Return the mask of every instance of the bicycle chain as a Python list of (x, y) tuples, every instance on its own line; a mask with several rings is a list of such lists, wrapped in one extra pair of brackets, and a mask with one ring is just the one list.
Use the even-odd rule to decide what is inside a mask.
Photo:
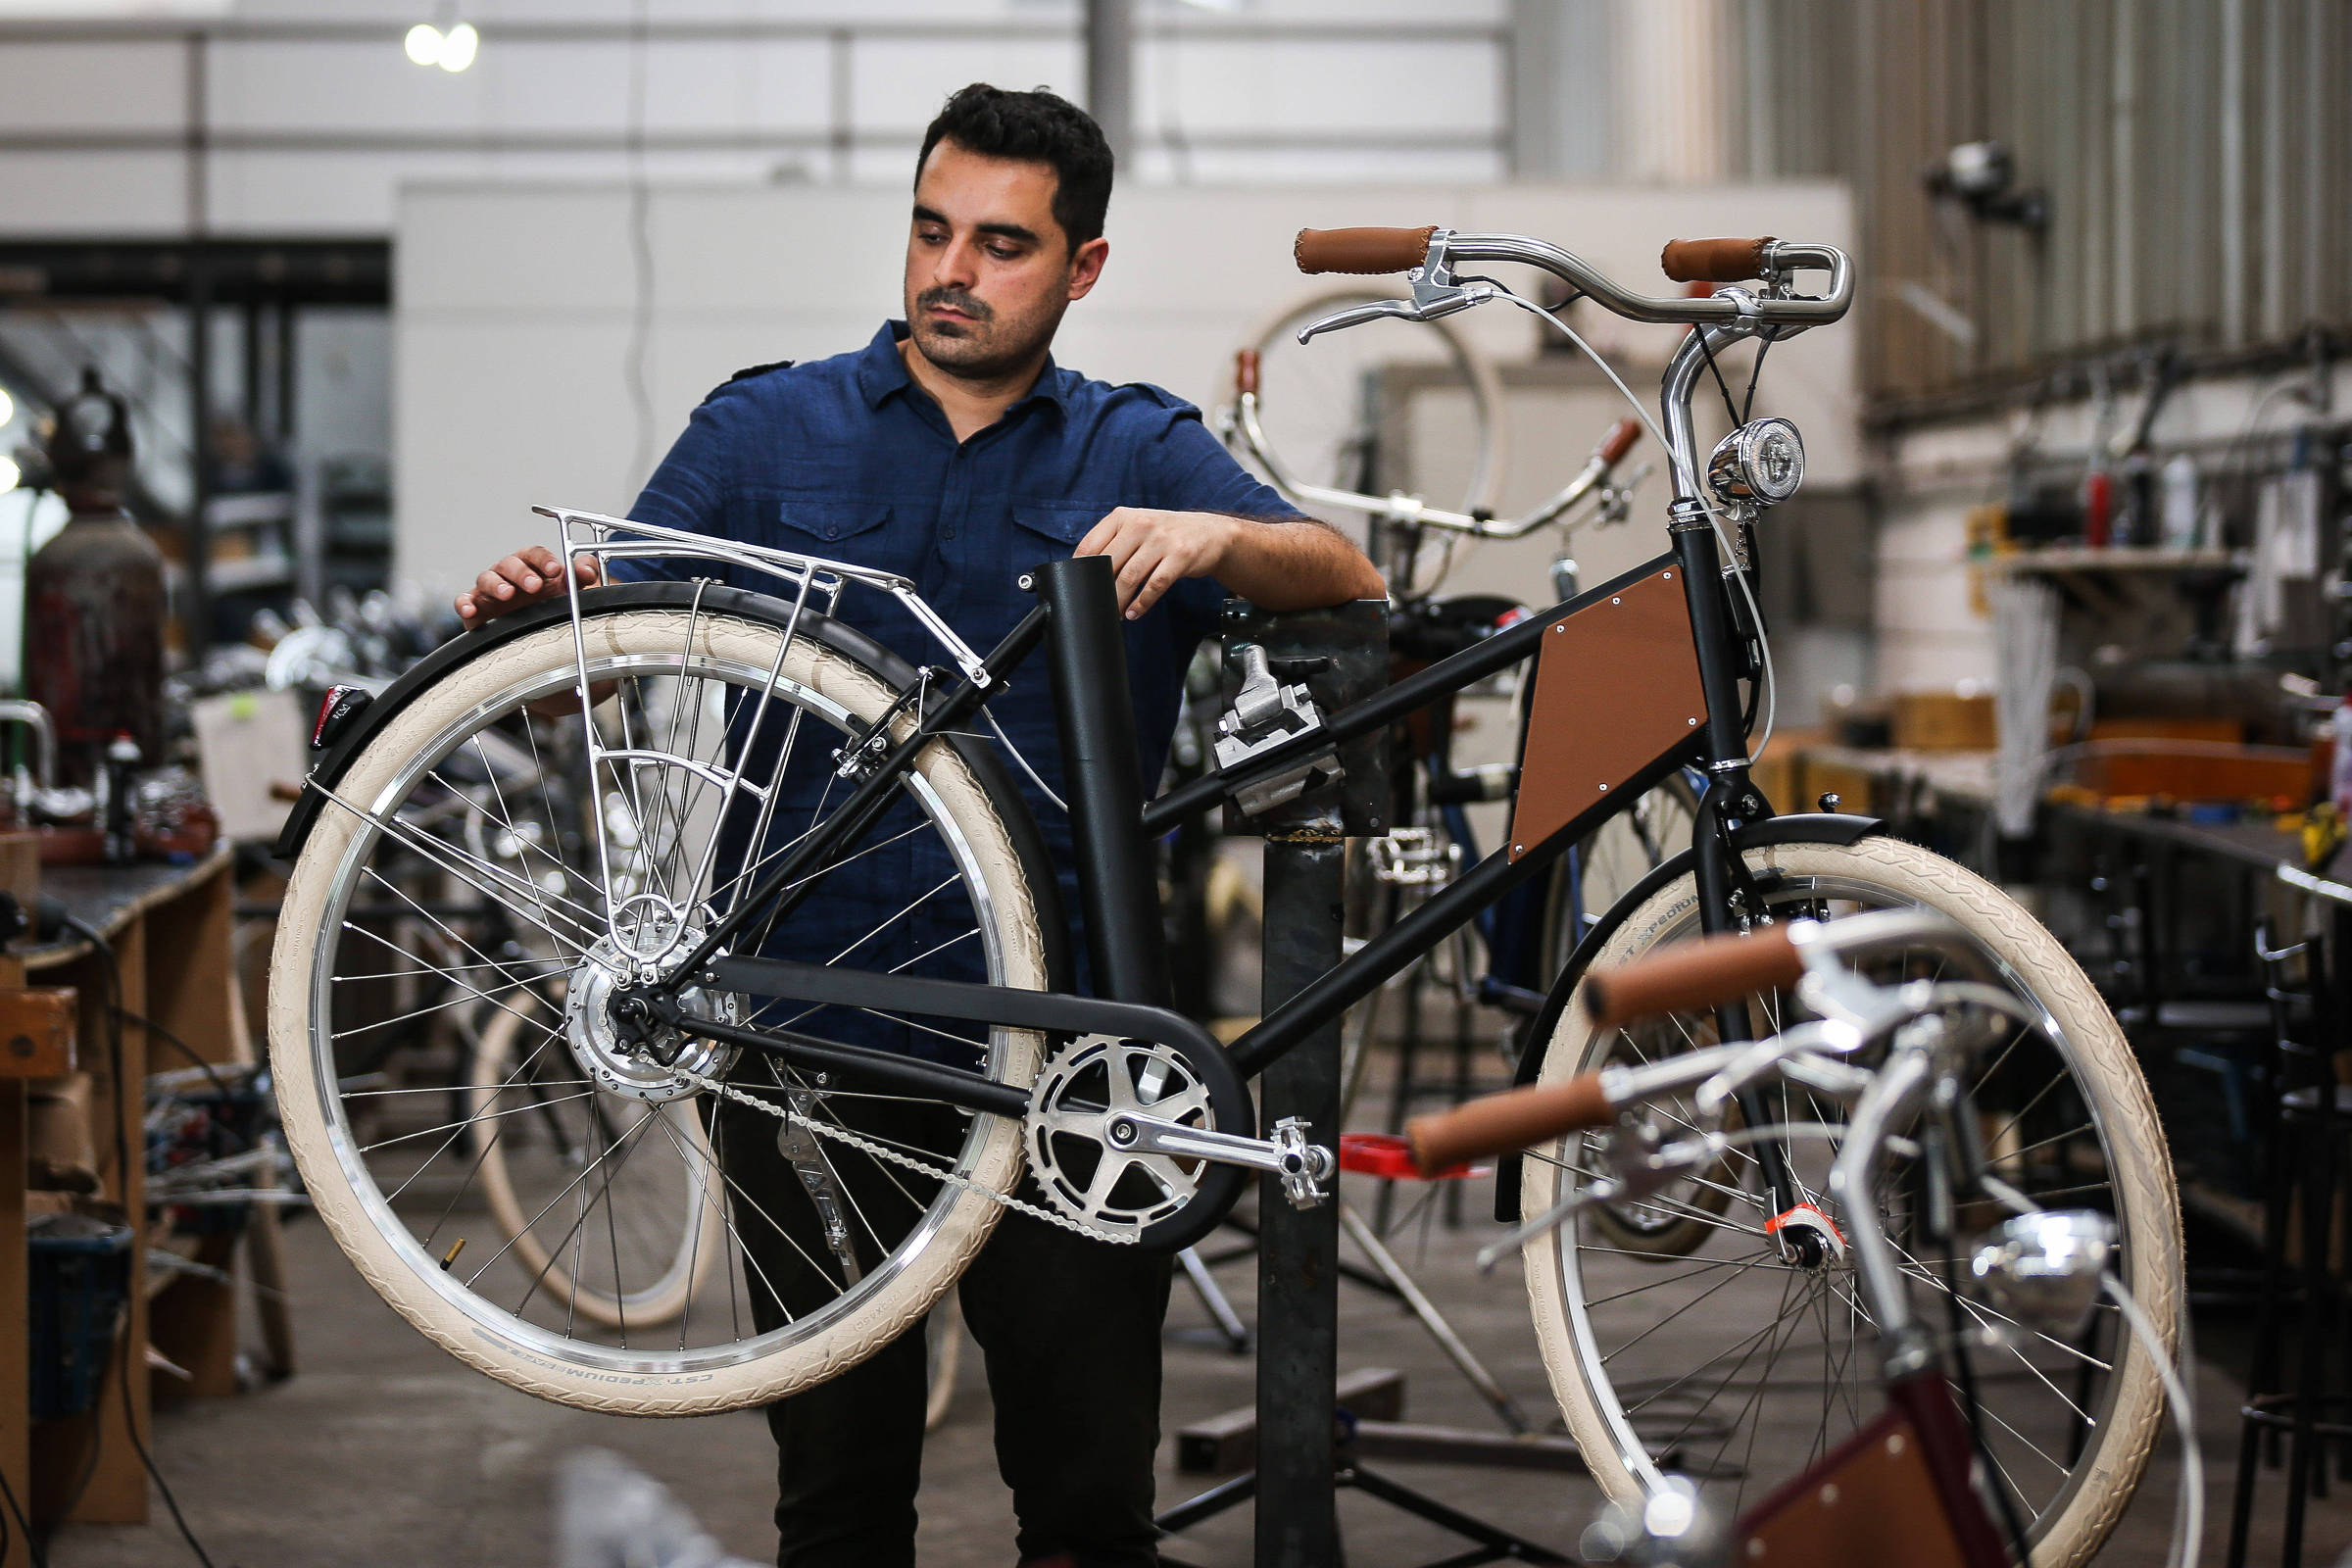
[(681, 1065), (672, 1065), (669, 1070), (712, 1094), (745, 1103), (786, 1122), (794, 1121), (817, 1135), (858, 1150), (874, 1157), (933, 1178), (950, 1187), (972, 1192), (996, 1203), (1045, 1221), (1087, 1238), (1112, 1245), (1135, 1245), (1136, 1236), (1102, 1231), (1043, 1205), (1032, 1203), (974, 1181), (938, 1168), (904, 1152), (841, 1127), (801, 1116), (740, 1089)]

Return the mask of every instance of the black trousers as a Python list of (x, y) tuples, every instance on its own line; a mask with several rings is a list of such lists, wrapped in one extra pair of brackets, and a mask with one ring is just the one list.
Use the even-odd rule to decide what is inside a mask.
[[(1160, 1333), (1170, 1290), (1170, 1261), (1085, 1238), (1009, 1210), (959, 1282), (964, 1318), (983, 1352), (992, 1396), (999, 1470), (1013, 1495), (1020, 1561), (1064, 1556), (1086, 1568), (1149, 1568), (1156, 1563), (1152, 1466), (1159, 1439)], [(881, 1351), (844, 1374), (769, 1407), (768, 1422), (778, 1447), (779, 1568), (911, 1568), (927, 1390), (925, 1339), (919, 1322)], [(735, 1218), (750, 1257), (755, 1316), (762, 1330), (834, 1300), (844, 1289), (798, 1173), (777, 1147), (774, 1119), (729, 1104), (712, 1132), (733, 1186)], [(855, 1205), (859, 1255), (878, 1267), (882, 1251), (870, 1233), (904, 1231), (933, 1190), (857, 1153), (831, 1161)], [(945, 1106), (871, 1101), (846, 1109), (850, 1125), (899, 1144), (952, 1149), (962, 1125)]]

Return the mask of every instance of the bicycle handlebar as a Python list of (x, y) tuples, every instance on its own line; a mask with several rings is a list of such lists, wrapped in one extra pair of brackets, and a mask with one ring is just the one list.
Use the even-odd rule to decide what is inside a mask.
[(1775, 242), (1772, 236), (1750, 239), (1724, 238), (1670, 241), (1661, 249), (1660, 266), (1666, 276), (1677, 282), (1735, 282), (1761, 277), (1768, 267), (1764, 255)]
[(1792, 986), (1804, 973), (1804, 959), (1788, 926), (1774, 926), (1743, 934), (1724, 934), (1667, 946), (1616, 969), (1595, 971), (1587, 978), (1587, 1004), (1596, 1027), (1611, 1028), (1642, 1017), (1678, 1011), (1697, 1010), (1733, 1002), (1753, 992)]
[(1482, 538), (1518, 539), (1554, 520), (1600, 487), (1623, 457), (1641, 438), (1645, 427), (1632, 416), (1617, 421), (1566, 486), (1526, 514), (1513, 519), (1497, 519), (1435, 508), (1398, 491), (1386, 497), (1301, 482), (1285, 470), (1270, 449), (1257, 415), (1260, 365), (1257, 350), (1238, 351), (1235, 368), (1236, 404), (1225, 417), (1225, 436), (1229, 444), (1236, 437), (1264, 469), (1273, 485), (1295, 503), (1341, 507), (1421, 526)]
[(1643, 432), (1643, 425), (1639, 417), (1627, 416), (1616, 423), (1595, 451), (1593, 457), (1604, 468), (1613, 467), (1641, 438)]
[(1302, 228), (1295, 238), (1294, 255), (1298, 270), (1305, 274), (1328, 273), (1378, 274), (1408, 271), (1422, 265), (1438, 225), (1415, 228), (1386, 227), (1353, 227), (1324, 230)]
[(1426, 1176), (1459, 1163), (1544, 1144), (1571, 1132), (1608, 1125), (1616, 1111), (1603, 1086), (1600, 1072), (1588, 1072), (1563, 1083), (1527, 1087), (1476, 1100), (1445, 1112), (1412, 1119), (1405, 1134), (1416, 1167)]
[[(1689, 325), (1726, 324), (1740, 320), (1812, 327), (1839, 320), (1850, 306), (1852, 282), (1849, 259), (1837, 247), (1774, 239), (1683, 241), (1668, 245), (1662, 261), (1679, 280), (1778, 279), (1797, 270), (1827, 270), (1832, 277), (1823, 298), (1730, 295), (1653, 299), (1623, 287), (1575, 255), (1545, 241), (1512, 234), (1457, 232), (1435, 226), (1424, 228), (1301, 229), (1293, 250), (1301, 271), (1393, 272), (1426, 269), (1432, 275), (1470, 261), (1527, 264), (1562, 279), (1611, 313), (1635, 321)], [(1675, 266), (1692, 269), (1685, 279)]]

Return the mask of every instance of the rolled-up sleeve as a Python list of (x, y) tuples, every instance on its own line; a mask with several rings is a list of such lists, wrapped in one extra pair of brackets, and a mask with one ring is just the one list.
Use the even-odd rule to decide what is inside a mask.
[[(1166, 426), (1140, 456), (1139, 466), (1148, 507), (1172, 511), (1200, 512), (1274, 521), (1299, 519), (1305, 516), (1270, 486), (1247, 470), (1208, 430), (1198, 410), (1188, 405), (1172, 411)], [(1177, 583), (1165, 597), (1194, 637), (1213, 637), (1228, 590), (1213, 578), (1191, 578)]]

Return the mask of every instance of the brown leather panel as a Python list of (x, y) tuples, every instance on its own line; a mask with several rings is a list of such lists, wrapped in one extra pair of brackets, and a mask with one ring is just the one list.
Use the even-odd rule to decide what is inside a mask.
[(1520, 787), (1511, 826), (1509, 853), (1515, 860), (1686, 739), (1705, 720), (1705, 709), (1680, 570), (1669, 565), (1554, 621), (1543, 640), (1523, 749)]
[(1773, 235), (1754, 238), (1723, 238), (1668, 241), (1661, 253), (1661, 268), (1667, 276), (1677, 282), (1737, 282), (1761, 276), (1764, 249), (1773, 242)]
[(1945, 1513), (1923, 1444), (1901, 1411), (1890, 1409), (1802, 1476), (1781, 1488), (1741, 1520), (1731, 1561), (1745, 1568), (1822, 1568), (1836, 1564), (1869, 1564), (1873, 1568), (1970, 1568)]
[(1415, 228), (1380, 227), (1354, 227), (1326, 230), (1301, 229), (1295, 240), (1294, 259), (1300, 272), (1375, 274), (1404, 272), (1423, 265), (1436, 224)]
[(1236, 366), (1236, 395), (1254, 396), (1259, 390), (1260, 356), (1257, 350), (1245, 349), (1238, 352)]

